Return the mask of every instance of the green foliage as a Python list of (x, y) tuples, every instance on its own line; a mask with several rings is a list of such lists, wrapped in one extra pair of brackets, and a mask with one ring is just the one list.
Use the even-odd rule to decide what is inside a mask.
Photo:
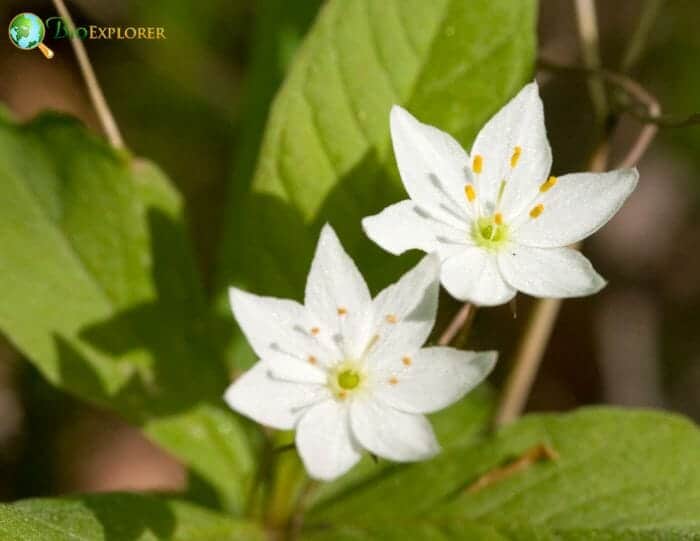
[[(0, 329), (40, 370), (50, 382), (87, 400), (113, 410), (143, 427), (184, 460), (199, 466), (199, 475), (223, 482), (220, 475), (226, 472), (227, 500), (232, 507), (240, 508), (252, 459), (236, 417), (222, 409), (220, 398), (228, 379), (215, 344), (207, 336), (206, 305), (183, 226), (181, 202), (157, 167), (113, 150), (99, 140), (86, 134), (76, 123), (57, 116), (45, 116), (28, 125), (19, 127), (6, 118), (0, 120), (0, 292)], [(230, 461), (234, 448), (237, 459), (219, 472), (213, 465)]]
[(61, 499), (46, 499), (28, 500), (9, 505), (0, 505), (0, 538), (15, 541), (72, 541), (79, 540), (102, 541), (217, 541), (239, 539), (254, 541), (266, 539), (262, 531), (254, 524), (232, 519), (184, 502), (134, 494), (103, 494)]
[[(362, 234), (359, 220), (404, 197), (390, 148), (388, 116), (392, 103), (404, 104), (422, 120), (443, 127), (468, 144), (482, 123), (519, 89), (533, 71), (535, 3), (531, 0), (484, 0), (396, 1), (338, 0), (327, 2), (306, 38), (273, 105), (251, 190), (229, 209), (229, 226), (225, 232), (219, 277), (220, 288), (234, 284), (258, 293), (298, 298), (303, 290), (304, 281), (319, 229), (326, 220), (335, 227), (349, 252), (354, 256), (372, 286), (377, 287), (393, 281), (416, 257), (396, 258), (383, 253)], [(244, 359), (247, 351), (239, 338), (235, 350)], [(226, 305), (223, 293), (219, 298), (221, 309)]]
[[(307, 518), (309, 532), (317, 539), (373, 539), (400, 539), (401, 532), (410, 533), (411, 539), (566, 540), (629, 540), (642, 541), (700, 539), (700, 465), (697, 460), (700, 443), (700, 433), (694, 424), (677, 416), (650, 412), (626, 412), (610, 408), (593, 408), (566, 415), (539, 415), (529, 416), (495, 436), (446, 453), (432, 461), (394, 470), (369, 485), (361, 486), (313, 509)], [(464, 490), (480, 476), (541, 443), (547, 443), (559, 453), (560, 459), (554, 462), (542, 462), (473, 494)], [(338, 532), (323, 529), (330, 525), (338, 527)], [(394, 537), (385, 534), (390, 528)]]

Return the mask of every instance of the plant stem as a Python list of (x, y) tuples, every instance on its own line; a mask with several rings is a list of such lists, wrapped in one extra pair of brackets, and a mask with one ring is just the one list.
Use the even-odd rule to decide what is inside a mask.
[[(597, 20), (594, 0), (576, 0), (575, 3), (580, 42), (584, 64), (592, 70), (599, 70), (601, 65), (598, 42), (599, 40)], [(603, 82), (599, 76), (589, 78), (589, 93), (599, 124), (603, 124), (608, 114), (608, 108), (607, 99)]]
[[(626, 76), (609, 72), (604, 72), (605, 77), (625, 90), (629, 95), (634, 96), (637, 100), (645, 105), (647, 109), (648, 116), (653, 119), (661, 117), (661, 107), (657, 99), (637, 82)], [(618, 166), (619, 168), (631, 167), (638, 163), (656, 135), (659, 128), (658, 124), (654, 123), (646, 123), (640, 131), (634, 143)]]
[(92, 66), (83, 43), (75, 31), (75, 25), (69, 12), (63, 0), (53, 0), (53, 4), (73, 37), (70, 40), (74, 52), (91, 100), (105, 134), (111, 145), (116, 148), (124, 148), (124, 143), (121, 134), (107, 103)]
[(441, 335), (438, 341), (438, 345), (443, 346), (449, 345), (461, 329), (472, 323), (477, 308), (473, 305), (467, 302), (461, 308), (453, 318), (446, 329)]
[(636, 64), (641, 57), (649, 34), (658, 13), (659, 12), (664, 0), (646, 0), (642, 8), (637, 27), (625, 51), (621, 65), (622, 72), (629, 72)]
[(562, 303), (561, 299), (538, 299), (528, 321), (527, 326), (516, 350), (514, 365), (506, 381), (501, 401), (494, 420), (494, 425), (498, 427), (509, 423), (516, 419), (524, 409), (530, 390), (536, 376), (540, 363), (552, 332)]

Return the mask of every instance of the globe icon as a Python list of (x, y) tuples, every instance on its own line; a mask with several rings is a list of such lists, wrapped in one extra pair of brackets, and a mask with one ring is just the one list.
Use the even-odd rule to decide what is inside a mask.
[(37, 15), (30, 13), (21, 13), (13, 18), (9, 27), (9, 36), (14, 45), (21, 49), (26, 50), (34, 49), (43, 41), (45, 34), (45, 29), (43, 21)]
[(42, 19), (32, 13), (25, 12), (19, 14), (12, 19), (9, 26), (9, 36), (12, 43), (17, 47), (24, 50), (30, 50), (38, 47), (47, 59), (53, 58), (54, 52), (42, 43), (45, 36), (45, 27)]

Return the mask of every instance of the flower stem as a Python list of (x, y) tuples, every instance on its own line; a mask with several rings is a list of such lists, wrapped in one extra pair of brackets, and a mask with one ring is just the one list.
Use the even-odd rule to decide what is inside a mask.
[(562, 304), (561, 299), (538, 299), (529, 318), (526, 328), (517, 348), (513, 368), (508, 377), (504, 388), (501, 401), (494, 420), (494, 426), (499, 427), (509, 423), (516, 419), (524, 409), (531, 388), (537, 373), (540, 363), (553, 330), (556, 319)]
[(625, 51), (621, 65), (622, 72), (628, 72), (635, 66), (642, 55), (648, 37), (654, 22), (662, 6), (664, 0), (646, 0), (642, 8), (637, 27)]
[(74, 52), (91, 100), (105, 134), (111, 145), (116, 148), (124, 148), (124, 142), (115, 120), (110, 110), (91, 64), (82, 40), (76, 35), (74, 22), (63, 0), (53, 0), (53, 4), (73, 37), (70, 40)]
[(461, 308), (453, 318), (446, 329), (441, 335), (438, 341), (438, 345), (443, 346), (449, 345), (461, 329), (470, 327), (476, 312), (476, 307), (473, 305), (467, 302)]
[[(598, 27), (594, 0), (576, 0), (575, 3), (580, 42), (584, 64), (592, 70), (600, 70), (601, 64), (598, 42)], [(588, 82), (590, 96), (599, 124), (603, 124), (608, 114), (608, 107), (606, 94), (602, 79), (598, 76), (590, 78)]]

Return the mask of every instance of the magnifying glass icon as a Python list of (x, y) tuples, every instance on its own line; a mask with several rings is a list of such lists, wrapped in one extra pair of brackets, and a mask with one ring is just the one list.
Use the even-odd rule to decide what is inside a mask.
[(26, 12), (17, 15), (11, 20), (8, 31), (11, 42), (18, 48), (24, 50), (30, 50), (38, 48), (47, 59), (54, 58), (54, 52), (47, 46), (43, 42), (46, 32), (45, 25), (41, 18), (32, 13)]

